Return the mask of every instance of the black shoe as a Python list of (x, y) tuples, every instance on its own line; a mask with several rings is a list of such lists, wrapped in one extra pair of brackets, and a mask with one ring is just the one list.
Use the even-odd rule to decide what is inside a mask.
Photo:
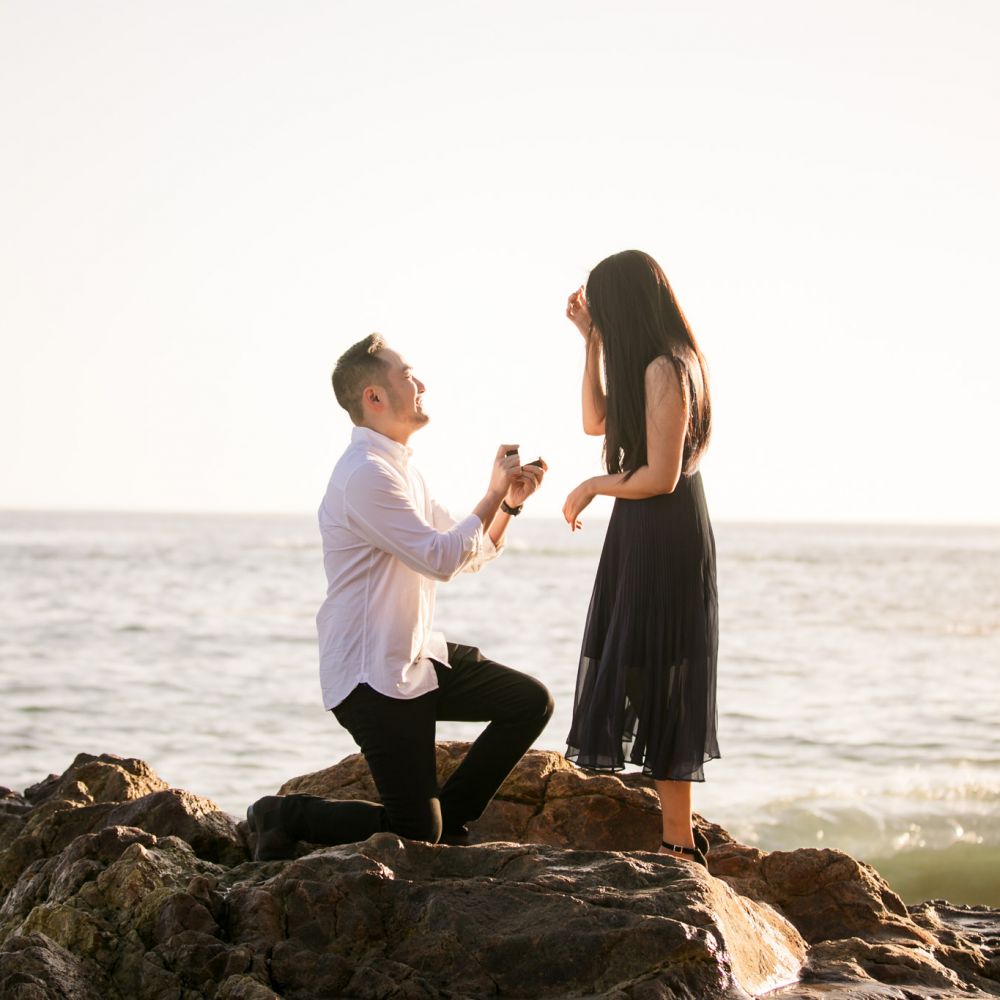
[(467, 846), (469, 842), (470, 831), (464, 825), (452, 830), (443, 831), (438, 842), (440, 844), (451, 846)]
[(282, 798), (278, 796), (265, 796), (247, 808), (247, 821), (250, 832), (255, 835), (254, 861), (265, 861), (289, 858), (293, 856), (296, 841), (287, 835), (281, 825), (281, 808)]
[(703, 852), (697, 847), (688, 847), (661, 841), (662, 846), (675, 854), (679, 854), (683, 859), (693, 861), (701, 865), (707, 869), (707, 861)]

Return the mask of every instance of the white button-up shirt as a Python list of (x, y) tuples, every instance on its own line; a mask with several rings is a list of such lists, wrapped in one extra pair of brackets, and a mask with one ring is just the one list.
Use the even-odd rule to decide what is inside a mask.
[(411, 449), (370, 429), (355, 426), (349, 446), (336, 465), (318, 513), (328, 585), (326, 598), (317, 615), (323, 700), (327, 710), (336, 706), (361, 682), (390, 697), (412, 699), (438, 687), (432, 661), (448, 665), (445, 635), (432, 630), (436, 580), (450, 580), (460, 571), (476, 571), (502, 551), (494, 546), (475, 513), (458, 522), (431, 497), (422, 476), (410, 463)]

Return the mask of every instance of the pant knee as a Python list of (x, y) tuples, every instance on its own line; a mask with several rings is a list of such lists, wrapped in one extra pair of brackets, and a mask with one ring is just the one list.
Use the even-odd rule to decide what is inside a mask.
[(549, 721), (554, 713), (555, 705), (554, 698), (547, 688), (544, 688), (544, 694), (545, 694), (543, 710), (543, 717), (546, 722)]
[(516, 724), (538, 723), (542, 728), (548, 723), (554, 711), (554, 699), (545, 685), (533, 678), (525, 676), (525, 681), (520, 691), (516, 703), (512, 703), (508, 710), (507, 721)]
[(532, 708), (533, 714), (544, 723), (547, 723), (553, 715), (555, 706), (554, 699), (546, 686), (539, 682), (536, 682), (537, 686), (533, 693)]

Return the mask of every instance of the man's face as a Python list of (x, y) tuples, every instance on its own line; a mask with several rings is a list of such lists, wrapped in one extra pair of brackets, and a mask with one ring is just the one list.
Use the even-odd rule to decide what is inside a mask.
[(419, 427), (428, 422), (429, 416), (422, 410), (422, 395), (425, 389), (424, 384), (413, 374), (411, 366), (395, 351), (385, 347), (380, 356), (387, 370), (386, 387), (394, 418), (403, 424), (412, 427)]

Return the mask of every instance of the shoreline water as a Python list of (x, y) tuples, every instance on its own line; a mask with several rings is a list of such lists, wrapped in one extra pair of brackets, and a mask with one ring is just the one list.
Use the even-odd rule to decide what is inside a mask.
[[(990, 879), (1000, 846), (1000, 744), (992, 720), (1000, 715), (1000, 580), (1000, 529), (717, 524), (722, 622), (719, 704), (723, 759), (706, 768), (708, 781), (695, 789), (696, 810), (764, 850), (833, 845), (879, 866), (908, 899), (943, 895), (956, 902), (1000, 903), (1000, 885)], [(0, 513), (0, 661), (5, 696), (0, 707), (0, 784), (22, 787), (69, 763), (79, 749), (151, 759), (171, 784), (196, 789), (238, 817), (248, 802), (294, 776), (328, 766), (356, 749), (319, 704), (313, 617), (324, 589), (316, 529), (308, 516)], [(580, 632), (601, 542), (599, 524), (573, 536), (557, 522), (527, 521), (497, 564), (438, 590), (438, 623), (450, 637), (475, 642), (497, 659), (540, 676), (556, 696), (557, 714), (537, 745), (558, 751), (569, 724)], [(439, 739), (474, 739), (478, 726), (441, 725)]]

